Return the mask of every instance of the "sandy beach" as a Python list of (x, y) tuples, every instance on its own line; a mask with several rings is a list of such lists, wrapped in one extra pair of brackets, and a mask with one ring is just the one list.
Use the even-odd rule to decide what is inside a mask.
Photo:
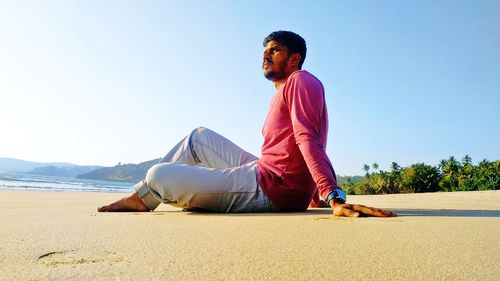
[(350, 196), (348, 201), (394, 210), (400, 215), (395, 218), (334, 218), (329, 209), (311, 209), (306, 212), (277, 214), (218, 214), (185, 212), (167, 205), (162, 205), (153, 213), (96, 213), (96, 207), (126, 195), (118, 193), (11, 191), (2, 190), (0, 194), (0, 280), (329, 280), (500, 280), (500, 191), (411, 194), (369, 196)]

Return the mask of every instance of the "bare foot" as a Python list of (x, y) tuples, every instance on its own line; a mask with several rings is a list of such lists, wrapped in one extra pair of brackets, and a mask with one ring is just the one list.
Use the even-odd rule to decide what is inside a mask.
[(123, 198), (111, 204), (97, 208), (97, 212), (143, 212), (150, 211), (144, 204), (136, 192), (131, 195)]

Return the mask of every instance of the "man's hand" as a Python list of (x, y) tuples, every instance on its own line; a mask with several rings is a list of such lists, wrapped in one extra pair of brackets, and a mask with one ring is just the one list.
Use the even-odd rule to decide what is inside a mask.
[(309, 205), (309, 208), (327, 208), (329, 207), (324, 200), (317, 199), (319, 200), (317, 201), (312, 200)]
[(330, 205), (333, 210), (333, 216), (356, 217), (370, 216), (377, 217), (394, 217), (398, 215), (396, 213), (380, 209), (357, 204), (343, 204), (334, 200), (330, 200)]

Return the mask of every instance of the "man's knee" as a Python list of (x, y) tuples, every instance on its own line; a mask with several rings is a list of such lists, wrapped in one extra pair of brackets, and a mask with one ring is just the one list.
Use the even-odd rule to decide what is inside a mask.
[(212, 131), (204, 127), (201, 126), (196, 128), (191, 132), (190, 137), (191, 140), (196, 139), (202, 137), (203, 137), (208, 133)]
[(153, 189), (158, 190), (158, 186), (163, 184), (168, 177), (168, 173), (169, 169), (168, 167), (171, 163), (160, 163), (152, 166), (147, 172), (145, 179), (148, 186)]
[(192, 152), (196, 162), (200, 162), (194, 148), (196, 143), (211, 143), (210, 139), (214, 138), (217, 134), (211, 130), (207, 128), (203, 127), (198, 127), (192, 131), (189, 137), (189, 146)]

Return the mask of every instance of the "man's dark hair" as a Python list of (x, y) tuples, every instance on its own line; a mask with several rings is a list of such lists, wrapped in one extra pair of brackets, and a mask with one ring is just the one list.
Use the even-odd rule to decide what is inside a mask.
[(278, 43), (287, 47), (290, 55), (295, 53), (299, 53), (301, 55), (301, 59), (298, 66), (300, 70), (304, 61), (305, 61), (307, 49), (305, 40), (299, 35), (293, 32), (289, 31), (275, 31), (270, 34), (265, 38), (263, 44), (265, 48), (269, 41), (275, 41)]

